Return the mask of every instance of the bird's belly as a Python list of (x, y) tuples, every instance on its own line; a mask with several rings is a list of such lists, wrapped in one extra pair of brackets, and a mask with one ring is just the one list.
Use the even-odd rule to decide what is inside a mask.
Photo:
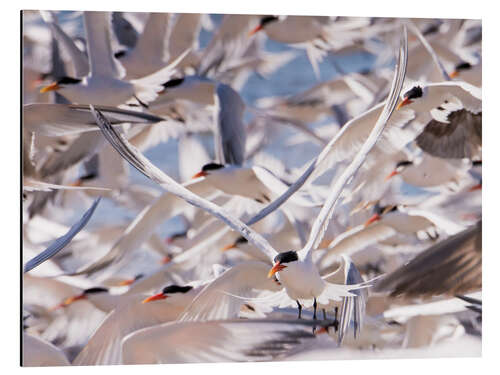
[(319, 296), (324, 291), (325, 284), (316, 269), (310, 269), (310, 267), (303, 267), (294, 265), (292, 269), (286, 271), (289, 272), (280, 272), (278, 276), (280, 281), (285, 288), (287, 293), (290, 298), (295, 300), (308, 299), (312, 299)]

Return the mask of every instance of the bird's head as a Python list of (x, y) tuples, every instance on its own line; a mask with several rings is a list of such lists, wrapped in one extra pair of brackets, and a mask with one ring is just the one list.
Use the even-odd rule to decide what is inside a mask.
[(260, 19), (259, 23), (254, 29), (249, 32), (249, 36), (251, 36), (262, 30), (269, 24), (275, 22), (279, 20), (279, 18), (280, 17), (268, 15), (270, 16), (265, 16)]
[(85, 290), (81, 293), (67, 298), (61, 303), (52, 308), (51, 310), (57, 310), (57, 309), (66, 307), (72, 304), (77, 301), (82, 300), (89, 299), (89, 297), (95, 295), (105, 293), (109, 293), (109, 290), (107, 288), (99, 287), (94, 287)]
[(200, 172), (196, 173), (192, 178), (206, 177), (207, 176), (214, 171), (217, 170), (224, 168), (224, 165), (211, 162), (213, 163), (209, 163), (203, 166)]
[(289, 266), (286, 265), (295, 262), (297, 262), (299, 258), (297, 252), (292, 250), (292, 251), (283, 252), (277, 255), (274, 259), (274, 264), (268, 274), (268, 278), (271, 278), (274, 274), (283, 270)]
[(132, 284), (138, 280), (144, 277), (144, 274), (140, 273), (142, 274), (138, 274), (133, 278), (125, 280), (119, 283), (119, 286), (128, 286)]
[(390, 179), (396, 175), (400, 174), (408, 167), (414, 164), (413, 163), (412, 161), (404, 160), (403, 161), (399, 161), (396, 165), (395, 169), (389, 174), (387, 175), (385, 179), (386, 181)]
[(240, 236), (232, 243), (223, 247), (222, 250), (223, 251), (227, 251), (238, 247), (239, 245), (248, 243), (248, 240), (245, 238), (241, 236)]
[(455, 66), (454, 70), (450, 75), (451, 78), (455, 78), (457, 77), (464, 71), (470, 70), (472, 67), (472, 65), (468, 62), (461, 62)]
[(381, 206), (377, 203), (374, 208), (374, 212), (373, 214), (364, 224), (365, 227), (369, 226), (369, 225), (382, 219), (384, 215), (385, 215), (390, 212), (394, 212), (398, 209), (396, 205), (391, 205)]
[(62, 77), (56, 81), (40, 89), (40, 93), (45, 93), (51, 91), (55, 91), (69, 87), (73, 85), (79, 84), (82, 80), (80, 79), (68, 77)]
[(401, 101), (396, 108), (398, 110), (403, 107), (412, 103), (420, 99), (425, 95), (426, 91), (423, 87), (419, 85), (415, 85), (404, 93), (402, 96), (402, 100)]
[(147, 298), (142, 301), (143, 304), (146, 303), (153, 301), (166, 299), (176, 294), (184, 294), (190, 291), (193, 287), (191, 286), (179, 286), (174, 284), (172, 285), (166, 286), (161, 292), (151, 296)]

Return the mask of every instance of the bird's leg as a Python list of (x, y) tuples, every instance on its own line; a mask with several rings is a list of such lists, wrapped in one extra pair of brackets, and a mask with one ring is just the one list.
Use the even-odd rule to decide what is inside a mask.
[[(317, 314), (316, 316), (317, 308), (317, 302), (315, 297), (314, 299), (313, 306), (314, 310), (313, 315), (313, 320), (316, 321), (317, 319)], [(316, 328), (315, 324), (312, 329), (312, 332), (314, 335)]]
[(338, 318), (338, 307), (335, 307), (335, 317), (334, 324), (335, 332), (339, 331), (338, 330), (339, 323)]
[(324, 309), (322, 309), (323, 315), (323, 319), (326, 320), (327, 319), (326, 310)]
[(298, 300), (296, 300), (296, 301), (298, 308), (298, 319), (301, 319), (302, 307)]

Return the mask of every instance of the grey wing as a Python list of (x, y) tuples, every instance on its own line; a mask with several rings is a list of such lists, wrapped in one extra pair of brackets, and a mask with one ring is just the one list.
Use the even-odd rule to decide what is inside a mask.
[(476, 155), (481, 148), (482, 144), (482, 112), (475, 114), (464, 109), (460, 109), (449, 114), (448, 119), (449, 123), (443, 123), (432, 119), (426, 126), (423, 131), (416, 139), (417, 145), (426, 152), (434, 156), (444, 158), (471, 158)]
[[(48, 136), (59, 136), (67, 134), (74, 134), (99, 129), (87, 105), (72, 105), (60, 104), (35, 103), (23, 105), (23, 127), (25, 131)], [(96, 106), (97, 109), (106, 114), (111, 124), (120, 124), (125, 122), (138, 123), (156, 123), (164, 120), (163, 118), (145, 113), (106, 106)]]
[[(340, 315), (341, 315), (338, 340), (340, 344), (347, 331), (352, 322), (354, 337), (358, 336), (361, 329), (366, 308), (366, 302), (368, 297), (368, 293), (366, 288), (359, 289), (353, 290), (352, 293), (356, 294), (356, 297), (343, 297)], [(359, 271), (353, 262), (347, 258), (346, 267), (346, 275), (345, 284), (348, 285), (363, 283), (364, 281)]]
[[(124, 364), (182, 363), (191, 362), (212, 362), (231, 361), (235, 362), (268, 360), (285, 356), (290, 353), (306, 340), (312, 340), (316, 337), (311, 332), (310, 324), (306, 321), (268, 320), (227, 320), (225, 321), (193, 322), (174, 322), (148, 328), (134, 332), (125, 338), (122, 345)], [(321, 323), (313, 323), (319, 327)]]
[(91, 207), (87, 210), (79, 221), (73, 225), (67, 233), (55, 241), (45, 250), (26, 263), (24, 267), (24, 273), (28, 272), (39, 265), (52, 257), (64, 248), (68, 244), (69, 244), (75, 235), (83, 229), (88, 222), (92, 216), (96, 208), (99, 203), (101, 198), (97, 198), (94, 202)]
[(137, 41), (139, 35), (137, 31), (131, 23), (124, 17), (123, 12), (112, 12), (112, 26), (114, 33), (118, 39), (119, 43), (129, 48), (134, 48)]
[(245, 105), (239, 94), (229, 86), (224, 84), (219, 83), (216, 87), (215, 97), (214, 116), (215, 125), (214, 130), (216, 156), (219, 162), (223, 164), (227, 164), (242, 165), (245, 159), (245, 151), (246, 137), (245, 128), (243, 122), (243, 114), (245, 109)]
[(376, 291), (388, 291), (392, 296), (419, 297), (426, 297), (443, 294), (451, 295), (463, 294), (480, 289), (482, 285), (482, 222), (479, 223), (430, 247), (406, 264), (380, 280), (374, 287)]

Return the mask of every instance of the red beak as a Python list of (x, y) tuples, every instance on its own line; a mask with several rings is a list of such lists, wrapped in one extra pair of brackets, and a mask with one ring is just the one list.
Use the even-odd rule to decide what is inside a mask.
[(412, 103), (413, 101), (407, 98), (404, 98), (398, 105), (396, 108), (396, 110), (398, 110), (402, 107)]
[(471, 187), (468, 191), (468, 192), (472, 192), (478, 190), (482, 190), (482, 183), (475, 185)]
[(376, 213), (366, 221), (364, 225), (366, 227), (375, 222), (381, 219), (381, 216), (378, 214)]
[(143, 304), (146, 303), (157, 300), (162, 300), (168, 298), (168, 296), (162, 293), (158, 293), (158, 294), (151, 296), (147, 298), (142, 301)]
[(199, 177), (203, 177), (207, 176), (207, 173), (205, 171), (201, 171), (192, 176), (192, 179), (199, 178)]
[(237, 247), (235, 243), (234, 243), (227, 245), (222, 248), (221, 251), (224, 252), (232, 249)]
[(248, 36), (251, 36), (255, 34), (264, 28), (263, 27), (263, 26), (259, 24), (259, 25), (249, 32)]
[(393, 170), (390, 174), (386, 176), (385, 181), (387, 181), (396, 175), (400, 174), (399, 173), (397, 170)]
[(167, 255), (168, 256), (163, 257), (161, 261), (161, 265), (162, 263), (163, 265), (169, 263), (171, 261), (171, 257)]
[(450, 78), (457, 78), (455, 77), (459, 76), (459, 71), (456, 70), (454, 71), (453, 72), (449, 74)]

